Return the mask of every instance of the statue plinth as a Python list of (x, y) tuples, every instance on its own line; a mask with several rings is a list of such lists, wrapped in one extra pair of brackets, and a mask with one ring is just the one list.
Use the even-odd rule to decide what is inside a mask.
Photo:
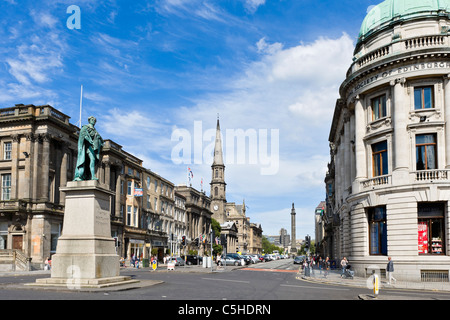
[(130, 283), (130, 277), (120, 277), (120, 270), (119, 257), (116, 253), (114, 241), (111, 235), (110, 212), (111, 196), (115, 194), (109, 190), (107, 186), (100, 183), (96, 180), (74, 181), (68, 182), (66, 187), (59, 189), (65, 193), (65, 208), (62, 235), (58, 240), (56, 254), (52, 256), (51, 279), (38, 279), (35, 283), (43, 285), (50, 285), (69, 286), (73, 288), (110, 286), (114, 284)]

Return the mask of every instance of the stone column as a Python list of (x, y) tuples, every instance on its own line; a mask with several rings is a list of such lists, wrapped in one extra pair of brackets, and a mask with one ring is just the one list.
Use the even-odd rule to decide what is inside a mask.
[(25, 164), (24, 187), (24, 198), (28, 200), (33, 198), (33, 161), (32, 161), (34, 154), (34, 144), (35, 138), (33, 133), (30, 132), (25, 134), (26, 140), (26, 149), (27, 155), (25, 158)]
[(344, 199), (349, 195), (349, 191), (351, 188), (351, 160), (350, 127), (350, 114), (348, 110), (349, 109), (345, 109), (344, 114)]
[(364, 110), (362, 102), (362, 98), (359, 94), (355, 99), (355, 145), (356, 175), (355, 180), (353, 184), (353, 192), (358, 192), (360, 183), (360, 181), (367, 178), (367, 163), (365, 146), (363, 138), (364, 138), (366, 125), (366, 119)]
[(12, 140), (11, 159), (11, 191), (10, 198), (13, 199), (18, 199), (19, 176), (18, 167), (19, 164), (20, 138), (18, 134), (14, 134), (12, 135), (11, 136)]
[(450, 75), (448, 75), (444, 77), (444, 106), (445, 122), (446, 124), (445, 129), (445, 135), (446, 165), (446, 169), (450, 169)]
[(393, 184), (402, 184), (407, 183), (409, 172), (409, 152), (404, 150), (409, 150), (408, 145), (408, 136), (406, 127), (408, 114), (407, 105), (408, 105), (405, 101), (404, 85), (406, 82), (406, 78), (399, 78), (390, 82), (391, 86), (393, 86), (394, 100), (394, 109), (391, 113), (393, 117), (394, 130), (393, 143), (393, 161), (394, 167), (392, 172), (393, 178)]
[(32, 166), (33, 164), (32, 173), (32, 199), (35, 200), (39, 199), (40, 195), (38, 194), (39, 186), (38, 187), (39, 181), (39, 172), (40, 166), (39, 168), (41, 150), (40, 147), (40, 140), (41, 140), (39, 135), (36, 135), (34, 141), (34, 151), (31, 155), (33, 158)]
[[(62, 142), (62, 157), (61, 162), (60, 177), (60, 181), (59, 185), (63, 188), (66, 187), (67, 182), (68, 166), (68, 144), (64, 142)], [(65, 202), (65, 194), (63, 191), (59, 190), (59, 203), (63, 205)]]
[(49, 172), (50, 150), (50, 142), (51, 136), (48, 134), (45, 134), (41, 135), (43, 141), (42, 158), (41, 171), (42, 169), (40, 176), (41, 183), (40, 185), (41, 189), (40, 196), (40, 200), (44, 201), (48, 201), (49, 189)]

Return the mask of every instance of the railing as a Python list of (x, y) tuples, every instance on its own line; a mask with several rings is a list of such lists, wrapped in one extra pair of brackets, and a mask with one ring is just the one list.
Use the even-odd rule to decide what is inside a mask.
[(440, 46), (445, 45), (445, 36), (441, 35), (435, 35), (431, 36), (425, 36), (414, 38), (404, 40), (405, 48), (406, 50), (423, 48), (433, 46)]
[[(445, 35), (437, 34), (439, 35), (429, 35), (406, 39), (398, 41), (398, 43), (403, 43), (401, 46), (402, 49), (395, 49), (392, 44), (387, 45), (369, 52), (362, 56), (356, 59), (358, 69), (364, 67), (364, 66), (380, 59), (391, 54), (398, 54), (404, 51), (421, 49), (433, 47), (441, 47), (447, 44), (446, 38), (449, 36)], [(350, 68), (346, 76), (349, 76), (351, 72), (352, 68)]]
[(439, 282), (437, 283), (444, 282), (450, 282), (449, 279), (449, 271), (447, 270), (421, 270), (421, 282)]
[(359, 59), (358, 62), (359, 67), (361, 67), (371, 62), (387, 55), (390, 53), (390, 45), (388, 45), (370, 52)]
[(384, 185), (388, 185), (391, 184), (391, 175), (385, 175), (381, 176), (378, 176), (361, 182), (362, 187), (365, 188), (375, 187)]
[(426, 170), (416, 171), (414, 172), (415, 176), (415, 180), (420, 182), (425, 181), (448, 181), (450, 176), (449, 171), (450, 173), (450, 170), (447, 170), (444, 169), (440, 170)]

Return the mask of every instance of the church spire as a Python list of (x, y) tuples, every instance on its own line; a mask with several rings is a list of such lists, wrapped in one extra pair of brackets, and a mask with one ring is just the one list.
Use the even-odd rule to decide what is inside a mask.
[(220, 129), (219, 116), (218, 116), (217, 120), (216, 135), (214, 153), (214, 158), (213, 165), (224, 165), (223, 161), (222, 142)]

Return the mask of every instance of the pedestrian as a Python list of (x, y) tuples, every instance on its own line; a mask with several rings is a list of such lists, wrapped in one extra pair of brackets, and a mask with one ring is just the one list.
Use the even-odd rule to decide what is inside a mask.
[(343, 259), (341, 261), (341, 266), (342, 270), (341, 277), (342, 278), (345, 273), (345, 270), (348, 264), (348, 262), (346, 258), (347, 257), (343, 257)]
[(50, 270), (50, 259), (51, 258), (47, 257), (44, 263), (44, 270)]
[(393, 277), (394, 268), (394, 264), (390, 256), (388, 258), (388, 263), (386, 269), (388, 281), (388, 284), (391, 284), (391, 280), (394, 280), (394, 282), (398, 281)]
[(324, 277), (327, 278), (329, 269), (330, 267), (330, 261), (328, 256), (327, 256), (324, 263)]

